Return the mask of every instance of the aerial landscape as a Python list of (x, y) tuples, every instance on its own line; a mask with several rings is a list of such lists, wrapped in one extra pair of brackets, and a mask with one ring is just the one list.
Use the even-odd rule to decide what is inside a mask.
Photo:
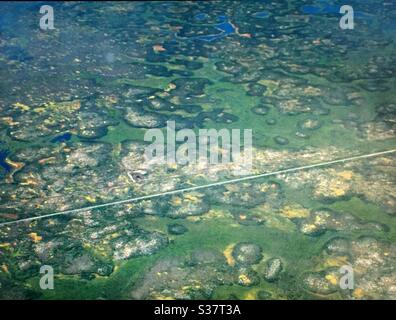
[[(0, 13), (0, 299), (13, 300), (27, 299), (192, 300), (339, 300), (396, 299), (396, 1), (261, 0), (253, 1), (51, 2), (54, 28), (40, 28), (40, 8), (45, 2), (2, 2)], [(189, 129), (198, 135), (201, 129), (252, 131), (250, 173), (238, 174), (247, 161), (178, 163), (146, 159), (147, 132), (166, 132), (170, 122), (175, 124), (175, 131)], [(340, 7), (345, 4), (354, 8), (354, 29), (340, 29)], [(42, 289), (43, 265), (54, 271), (53, 287)], [(341, 268), (353, 270), (353, 281), (343, 288)], [(223, 156), (225, 144), (217, 146)]]

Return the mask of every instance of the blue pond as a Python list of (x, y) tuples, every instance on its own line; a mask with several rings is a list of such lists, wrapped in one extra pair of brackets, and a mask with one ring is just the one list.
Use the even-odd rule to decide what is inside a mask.
[(313, 6), (305, 5), (301, 7), (301, 11), (304, 13), (309, 14), (317, 14), (322, 12), (322, 8), (317, 7)]
[(266, 18), (271, 14), (267, 11), (261, 11), (263, 12), (258, 12), (253, 14), (253, 17), (261, 19)]
[[(318, 6), (304, 5), (299, 9), (305, 14), (340, 14), (340, 11), (341, 5), (330, 5)], [(360, 17), (367, 16), (367, 14), (363, 12), (358, 11), (354, 11), (355, 16)]]
[[(216, 34), (205, 35), (194, 37), (192, 39), (205, 41), (210, 42), (227, 36), (235, 32), (235, 27), (228, 21), (228, 17), (223, 15), (221, 15), (217, 17), (218, 21), (219, 22), (213, 26), (217, 29), (221, 31), (220, 32)], [(200, 13), (200, 14), (195, 15), (195, 19), (201, 21), (206, 19), (207, 17), (208, 16), (204, 13)]]
[(2, 167), (6, 172), (10, 172), (12, 168), (11, 167), (11, 166), (6, 163), (5, 160), (8, 154), (8, 152), (4, 150), (0, 150), (0, 167)]
[(56, 137), (51, 140), (52, 143), (64, 142), (70, 140), (72, 136), (72, 134), (67, 132), (68, 133), (65, 133)]
[(207, 19), (208, 15), (205, 13), (198, 13), (200, 14), (196, 14), (194, 17), (195, 20), (202, 21), (206, 19)]

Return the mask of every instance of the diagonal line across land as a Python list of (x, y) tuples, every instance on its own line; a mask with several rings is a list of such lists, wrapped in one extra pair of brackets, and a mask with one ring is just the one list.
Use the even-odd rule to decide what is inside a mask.
[(396, 153), (396, 149), (387, 150), (373, 153), (365, 154), (343, 158), (307, 165), (295, 167), (259, 174), (212, 183), (196, 186), (184, 188), (158, 193), (121, 200), (90, 206), (74, 209), (66, 210), (38, 216), (26, 218), (0, 223), (0, 227), (23, 222), (27, 222), (56, 216), (67, 215), (81, 212), (123, 204), (156, 198), (158, 197), (192, 191), (239, 182), (277, 175), (315, 168), (329, 166), (335, 164), (343, 163), (385, 155), (389, 154)]

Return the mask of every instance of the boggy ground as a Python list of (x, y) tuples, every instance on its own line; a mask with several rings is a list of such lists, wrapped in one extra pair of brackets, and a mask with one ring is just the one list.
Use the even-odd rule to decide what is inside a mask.
[[(253, 174), (395, 148), (395, 39), (391, 23), (396, 11), (394, 4), (352, 2), (357, 13), (355, 30), (345, 32), (338, 29), (338, 16), (327, 9), (315, 15), (309, 7), (321, 7), (324, 3), (305, 1), (284, 2), (212, 3), (128, 3), (105, 5), (97, 3), (65, 3), (55, 5), (57, 30), (46, 33), (36, 28), (36, 4), (8, 6), (9, 14), (2, 19), (0, 43), (1, 89), (0, 100), (0, 223), (144, 195), (234, 178), (238, 163), (223, 165), (173, 165), (145, 161), (143, 135), (148, 128), (165, 128), (167, 120), (175, 120), (178, 129), (221, 128), (253, 129)], [(0, 297), (11, 299), (153, 299), (395, 299), (395, 245), (396, 241), (395, 156), (388, 155), (374, 158), (178, 194), (132, 203), (0, 227)], [(39, 287), (39, 267), (44, 264), (54, 266), (56, 289), (43, 291)], [(355, 270), (355, 287), (349, 291), (339, 288), (339, 267), (349, 263)]]

